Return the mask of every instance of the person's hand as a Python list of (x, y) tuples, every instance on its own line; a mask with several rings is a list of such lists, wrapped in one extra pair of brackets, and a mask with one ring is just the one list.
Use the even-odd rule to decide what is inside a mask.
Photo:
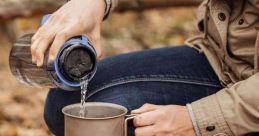
[(140, 108), (131, 112), (131, 114), (137, 114), (137, 115), (134, 119), (134, 126), (136, 127), (135, 134), (137, 136), (195, 136), (195, 134), (193, 126), (186, 107), (184, 106), (169, 105), (167, 106), (161, 106), (149, 104), (145, 104)]
[(52, 15), (49, 19), (37, 32), (32, 39), (31, 54), (32, 52), (32, 61), (39, 66), (43, 66), (44, 57), (46, 50), (50, 47), (49, 57), (49, 61), (53, 61), (56, 57), (59, 50), (65, 42), (67, 40), (75, 36), (82, 35), (87, 36), (90, 41), (96, 49), (98, 57), (102, 56), (101, 55), (100, 38), (100, 34), (101, 24), (104, 16), (105, 4), (105, 0), (72, 0), (66, 4), (54, 13)]

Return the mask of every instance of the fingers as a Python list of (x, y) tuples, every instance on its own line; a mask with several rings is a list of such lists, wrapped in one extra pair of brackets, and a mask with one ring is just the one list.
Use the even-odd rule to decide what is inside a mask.
[(31, 47), (32, 59), (33, 62), (37, 64), (38, 68), (39, 67), (43, 65), (44, 58), (44, 54), (49, 46), (54, 36), (50, 36), (48, 37), (44, 38), (46, 37), (39, 38), (34, 42), (33, 43)]
[[(38, 31), (32, 38), (31, 52), (32, 56), (32, 62), (37, 64), (38, 67), (42, 66), (44, 61), (44, 55), (49, 46), (54, 38), (55, 34), (55, 29), (51, 29), (48, 22), (43, 26), (38, 30)], [(47, 29), (48, 28), (50, 29)]]
[(95, 41), (97, 42), (93, 43), (93, 45), (95, 49), (97, 54), (97, 58), (101, 58), (103, 54), (102, 53), (101, 43), (100, 38), (95, 39)]
[(49, 60), (50, 62), (55, 60), (60, 49), (66, 41), (72, 37), (79, 35), (81, 35), (82, 31), (81, 33), (80, 28), (77, 28), (73, 26), (75, 25), (70, 25), (72, 26), (69, 26), (65, 29), (64, 29), (56, 34), (56, 35), (54, 39), (53, 43), (50, 48), (49, 55)]
[(101, 40), (101, 26), (97, 25), (96, 24), (95, 28), (92, 33), (88, 34), (84, 34), (85, 36), (89, 38), (90, 42), (91, 42), (95, 49), (97, 54), (97, 58), (101, 58), (102, 56)]
[(56, 35), (52, 45), (51, 45), (49, 53), (49, 60), (50, 62), (54, 61), (60, 49), (66, 41), (68, 39), (71, 37), (72, 33), (67, 32), (67, 30), (64, 30), (60, 32)]
[(145, 127), (140, 127), (135, 129), (135, 136), (155, 136), (155, 134), (154, 129), (155, 131), (154, 126), (147, 126)]
[(39, 41), (40, 41), (36, 49), (36, 58), (37, 66), (39, 67), (43, 65), (44, 61), (44, 55), (49, 46), (53, 39), (55, 37), (53, 36), (46, 38), (40, 38)]
[(36, 53), (37, 45), (39, 44), (39, 40), (35, 41), (37, 40), (33, 40), (32, 43), (31, 47), (32, 61), (34, 63), (36, 63)]
[(153, 111), (160, 107), (161, 106), (150, 104), (144, 104), (143, 106), (138, 109), (131, 111), (132, 114), (140, 114), (146, 112)]
[(158, 115), (157, 115), (155, 111), (150, 111), (152, 112), (146, 112), (136, 116), (133, 121), (135, 127), (142, 127), (152, 125), (154, 124), (156, 120)]

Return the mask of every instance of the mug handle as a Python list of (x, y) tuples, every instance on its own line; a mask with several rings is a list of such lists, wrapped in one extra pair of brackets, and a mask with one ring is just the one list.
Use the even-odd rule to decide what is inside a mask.
[(124, 136), (127, 136), (128, 134), (128, 123), (129, 121), (134, 119), (136, 116), (137, 115), (126, 115), (126, 118), (124, 122)]

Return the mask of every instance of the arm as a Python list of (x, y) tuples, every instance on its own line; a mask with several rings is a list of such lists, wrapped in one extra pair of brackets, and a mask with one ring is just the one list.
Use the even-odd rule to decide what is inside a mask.
[(230, 88), (226, 88), (220, 91), (216, 94), (202, 99), (191, 104), (194, 115), (196, 119), (199, 130), (202, 135), (210, 135), (222, 133), (229, 135), (243, 135), (247, 133), (254, 132), (259, 132), (259, 72), (257, 74), (253, 76), (246, 80), (237, 83)]

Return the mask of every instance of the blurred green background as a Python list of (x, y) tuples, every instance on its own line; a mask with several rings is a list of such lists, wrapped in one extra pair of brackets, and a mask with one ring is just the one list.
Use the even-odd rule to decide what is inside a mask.
[[(111, 17), (103, 23), (102, 38), (102, 47), (104, 51), (104, 56), (103, 58), (114, 55), (124, 53), (152, 48), (157, 48), (182, 45), (187, 38), (197, 34), (198, 30), (196, 28), (196, 7), (172, 7), (174, 8), (152, 9), (141, 11), (129, 11), (121, 13), (113, 13)], [(42, 89), (32, 88), (19, 84), (10, 73), (8, 63), (8, 56), (13, 42), (19, 37), (24, 34), (36, 31), (39, 26), (39, 23), (42, 15), (35, 16), (29, 16), (25, 18), (17, 18), (1, 21), (0, 26), (0, 104), (0, 136), (47, 136), (51, 135), (44, 122), (43, 117), (44, 101), (48, 91), (48, 89)]]

